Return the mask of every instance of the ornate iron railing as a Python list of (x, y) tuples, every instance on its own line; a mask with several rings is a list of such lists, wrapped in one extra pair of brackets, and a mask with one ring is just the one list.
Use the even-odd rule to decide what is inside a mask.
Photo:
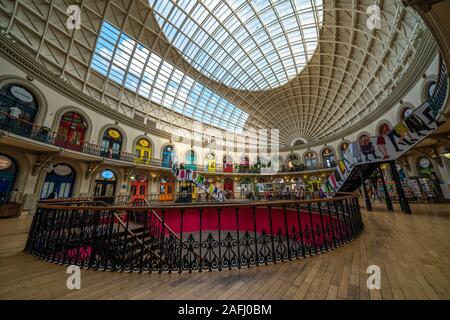
[(219, 270), (255, 266), (293, 260), (327, 252), (355, 239), (364, 229), (357, 197), (352, 194), (340, 194), (332, 198), (298, 201), (256, 202), (237, 204), (156, 205), (144, 207), (125, 206), (117, 207), (100, 206), (77, 200), (71, 202), (57, 203), (51, 201), (39, 203), (32, 223), (25, 250), (35, 256), (50, 262), (101, 270), (136, 272), (171, 272)]
[[(2, 111), (2, 106), (5, 111), (11, 103), (4, 97), (0, 97), (0, 129), (14, 134), (20, 136), (50, 145), (94, 156), (101, 157), (157, 167), (166, 168), (171, 168), (171, 162), (164, 162), (160, 159), (154, 158), (147, 159), (136, 157), (136, 155), (131, 153), (109, 149), (98, 145), (68, 137), (43, 126), (39, 126), (19, 118), (12, 117), (9, 113)], [(188, 166), (193, 170), (211, 173), (233, 173), (250, 174), (261, 173), (261, 167), (255, 166), (244, 167), (229, 165), (224, 166), (219, 163), (213, 167), (203, 164), (189, 164)], [(281, 165), (278, 172), (298, 172), (319, 170), (332, 168), (322, 165), (304, 166), (296, 168), (287, 168)]]

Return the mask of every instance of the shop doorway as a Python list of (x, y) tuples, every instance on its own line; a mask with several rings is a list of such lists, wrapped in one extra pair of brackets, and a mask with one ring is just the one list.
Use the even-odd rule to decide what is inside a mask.
[(72, 167), (66, 164), (57, 164), (51, 172), (47, 173), (44, 184), (41, 191), (40, 199), (69, 198), (72, 196), (73, 188), (75, 181), (75, 173)]
[(114, 196), (116, 187), (117, 179), (116, 174), (112, 170), (108, 169), (103, 169), (97, 176), (95, 182), (94, 195), (94, 199), (103, 201), (108, 204), (114, 204)]
[(58, 131), (58, 135), (55, 141), (56, 145), (73, 150), (77, 151), (81, 151), (84, 142), (87, 126), (84, 120), (78, 113), (72, 112), (66, 112), (62, 117), (59, 126)]
[(139, 173), (131, 177), (131, 189), (130, 193), (131, 197), (131, 201), (133, 202), (136, 200), (144, 200), (146, 197), (148, 193), (147, 191), (148, 187), (148, 182), (147, 177), (144, 173)]
[(11, 194), (14, 189), (15, 184), (18, 173), (18, 167), (14, 159), (10, 158), (10, 157), (0, 153), (0, 204), (8, 202), (11, 200)]
[(120, 154), (122, 143), (122, 137), (121, 133), (117, 130), (112, 128), (105, 130), (104, 134), (103, 134), (101, 150), (101, 156), (113, 159), (120, 159)]
[(165, 177), (160, 180), (160, 201), (173, 201), (174, 185), (174, 181), (167, 177)]

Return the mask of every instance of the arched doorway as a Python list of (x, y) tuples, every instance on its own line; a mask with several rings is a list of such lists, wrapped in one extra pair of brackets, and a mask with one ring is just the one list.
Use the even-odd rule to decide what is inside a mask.
[(0, 89), (0, 122), (1, 126), (11, 132), (21, 135), (25, 135), (31, 132), (38, 110), (38, 104), (36, 99), (29, 90), (19, 85), (13, 84), (8, 84)]
[(276, 178), (272, 181), (273, 185), (273, 191), (277, 194), (281, 195), (283, 191), (284, 191), (286, 186), (285, 182), (283, 178)]
[(164, 167), (171, 168), (172, 164), (172, 160), (173, 146), (169, 145), (163, 148), (162, 157), (162, 167)]
[(120, 159), (120, 155), (122, 144), (122, 137), (121, 133), (117, 130), (113, 128), (110, 128), (106, 130), (105, 129), (102, 140), (101, 152), (101, 156), (110, 158), (115, 159)]
[(18, 167), (16, 161), (8, 156), (0, 153), (0, 204), (12, 201), (11, 198), (11, 194), (14, 189), (18, 173)]
[(404, 108), (401, 114), (401, 119), (402, 121), (406, 119), (407, 117), (413, 113), (413, 109), (409, 107), (405, 107), (407, 108)]
[(233, 172), (233, 162), (232, 158), (228, 155), (224, 155), (223, 158), (223, 172)]
[(115, 172), (109, 169), (104, 169), (96, 176), (94, 192), (94, 196), (97, 200), (101, 200), (111, 205), (114, 201), (114, 196), (116, 187), (117, 179)]
[(331, 168), (335, 166), (335, 159), (333, 151), (329, 148), (325, 148), (322, 152), (323, 163), (326, 168)]
[(130, 193), (132, 202), (137, 199), (144, 200), (147, 194), (148, 184), (148, 180), (146, 175), (142, 173), (138, 173), (134, 175), (133, 174), (130, 178), (131, 182), (131, 188)]
[(317, 167), (317, 155), (313, 152), (307, 152), (305, 155), (305, 162), (307, 169), (313, 169)]
[(345, 152), (348, 150), (349, 144), (346, 142), (342, 142), (344, 143), (341, 143), (340, 147), (340, 151), (341, 159), (345, 158), (344, 157)]
[(216, 170), (216, 158), (214, 153), (210, 153), (206, 156), (206, 160), (205, 162), (206, 168), (208, 172), (215, 172)]
[(234, 193), (233, 184), (233, 179), (229, 178), (225, 178), (224, 180), (223, 187), (223, 191), (225, 192), (225, 196), (229, 199), (233, 197), (233, 191)]
[(72, 197), (73, 188), (75, 181), (75, 173), (72, 167), (66, 164), (61, 163), (54, 166), (53, 170), (47, 173), (44, 184), (41, 191), (40, 199), (67, 198)]
[(301, 165), (300, 159), (298, 155), (293, 153), (289, 154), (288, 154), (286, 158), (287, 164), (287, 169), (290, 171), (297, 171), (300, 169)]
[(248, 172), (250, 167), (249, 158), (246, 156), (241, 157), (241, 158), (239, 162), (239, 172)]
[(55, 144), (62, 147), (77, 151), (81, 151), (84, 142), (87, 125), (82, 116), (75, 112), (66, 112), (61, 118), (60, 123), (58, 129), (58, 135), (56, 139)]
[(196, 159), (195, 152), (192, 150), (188, 150), (186, 153), (185, 159), (185, 163), (184, 164), (186, 169), (196, 170), (196, 166), (195, 165)]
[(164, 177), (160, 179), (160, 201), (173, 201), (174, 183), (173, 179), (167, 176)]
[(135, 157), (136, 155), (135, 161), (139, 163), (150, 164), (152, 148), (150, 141), (144, 138), (142, 138), (137, 141), (135, 149)]
[(419, 175), (418, 180), (419, 187), (423, 198), (432, 199), (442, 197), (442, 192), (440, 186), (440, 182), (435, 169), (430, 159), (424, 156), (417, 159), (417, 167)]

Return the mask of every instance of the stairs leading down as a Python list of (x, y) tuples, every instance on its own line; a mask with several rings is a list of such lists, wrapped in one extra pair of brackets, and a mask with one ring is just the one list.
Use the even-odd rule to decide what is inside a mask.
[(445, 65), (441, 59), (438, 78), (435, 90), (431, 99), (421, 105), (402, 121), (384, 135), (372, 137), (364, 136), (358, 141), (352, 142), (344, 153), (336, 168), (328, 178), (322, 188), (323, 192), (350, 192), (354, 191), (360, 187), (362, 182), (377, 168), (378, 163), (395, 160), (411, 149), (434, 131), (442, 124), (438, 120), (441, 111), (447, 100), (448, 86), (447, 71)]

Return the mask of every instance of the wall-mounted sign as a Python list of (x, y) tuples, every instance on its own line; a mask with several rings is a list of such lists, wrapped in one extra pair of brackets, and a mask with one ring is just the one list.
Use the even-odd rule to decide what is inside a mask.
[(10, 90), (11, 90), (11, 94), (18, 99), (24, 102), (29, 103), (33, 101), (34, 99), (30, 92), (29, 92), (25, 89), (21, 87), (16, 86), (12, 86)]
[(140, 139), (138, 143), (139, 145), (143, 147), (147, 147), (149, 146), (149, 142), (145, 139)]
[(315, 176), (312, 176), (308, 179), (311, 181), (316, 181), (319, 179)]
[(110, 179), (114, 178), (115, 175), (114, 174), (111, 170), (103, 170), (101, 174), (101, 177), (105, 179)]
[(119, 139), (121, 136), (119, 132), (117, 130), (113, 129), (109, 129), (108, 131), (108, 135), (112, 138), (115, 139)]
[(12, 164), (11, 160), (7, 157), (2, 155), (0, 157), (0, 170), (5, 170), (9, 168)]
[(429, 159), (424, 157), (422, 157), (419, 161), (419, 166), (422, 168), (426, 169), (430, 167), (431, 165), (431, 163)]
[(54, 173), (60, 176), (67, 176), (71, 174), (72, 173), (72, 169), (69, 166), (65, 165), (58, 165), (53, 169)]
[(136, 181), (141, 182), (145, 182), (147, 179), (146, 175), (139, 173), (137, 174), (136, 174), (134, 178), (135, 180)]

